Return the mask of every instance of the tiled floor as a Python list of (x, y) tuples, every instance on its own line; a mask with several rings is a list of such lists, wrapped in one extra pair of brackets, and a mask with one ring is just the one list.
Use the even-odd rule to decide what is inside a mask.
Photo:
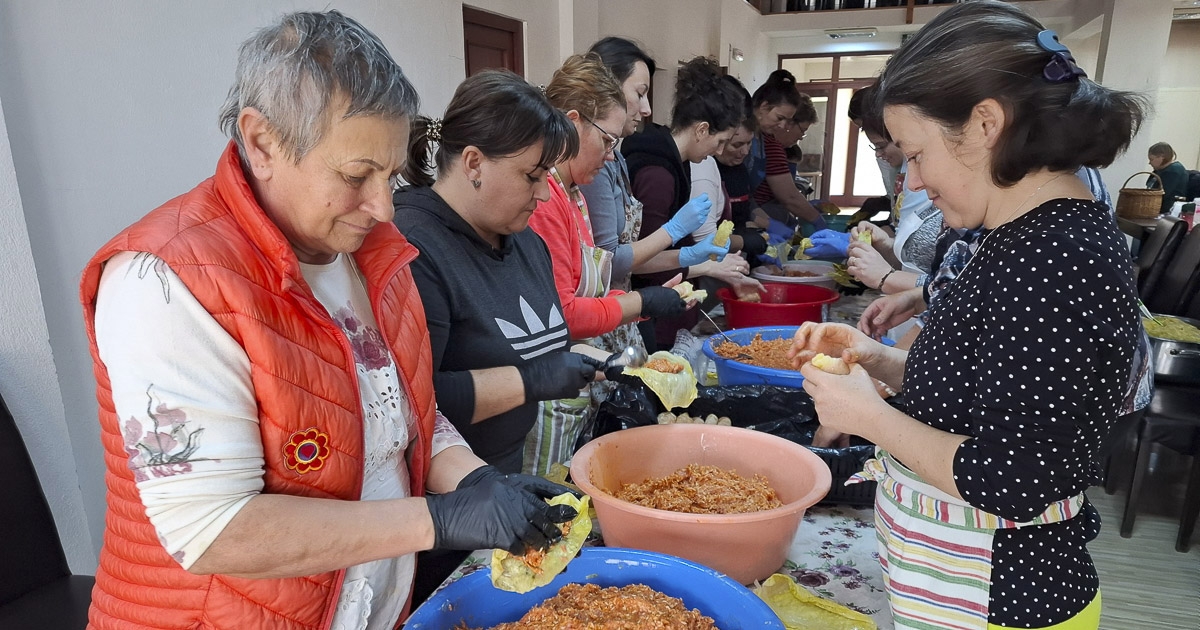
[(1126, 497), (1123, 489), (1110, 496), (1098, 487), (1088, 491), (1088, 497), (1101, 513), (1103, 525), (1100, 535), (1089, 547), (1100, 574), (1103, 602), (1101, 628), (1105, 630), (1200, 630), (1200, 530), (1194, 534), (1189, 552), (1181, 553), (1174, 549), (1178, 528), (1178, 509), (1182, 499), (1180, 487), (1158, 483), (1159, 492), (1146, 497), (1137, 515), (1132, 537), (1127, 539), (1119, 536), (1121, 516)]

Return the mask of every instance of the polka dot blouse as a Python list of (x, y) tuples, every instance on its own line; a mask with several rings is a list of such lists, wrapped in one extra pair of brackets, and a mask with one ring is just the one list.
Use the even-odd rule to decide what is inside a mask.
[[(1104, 205), (1089, 201), (1058, 198), (991, 232), (966, 268), (937, 303), (906, 360), (905, 393), (909, 415), (936, 428), (969, 437), (957, 450), (952, 470), (960, 493), (969, 504), (1011, 520), (1028, 521), (1052, 503), (1081, 493), (1095, 481), (1092, 463), (1102, 439), (1117, 416), (1139, 332), (1132, 270), (1125, 240)], [(998, 531), (994, 541), (990, 623), (1008, 627), (1039, 628), (1065, 621), (1092, 601), (1099, 584), (1086, 544), (1099, 533), (1099, 515), (1086, 501), (1081, 515), (1061, 523)]]

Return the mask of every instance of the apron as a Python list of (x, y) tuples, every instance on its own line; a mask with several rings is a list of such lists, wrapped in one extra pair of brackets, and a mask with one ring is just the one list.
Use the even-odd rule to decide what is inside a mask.
[[(618, 244), (628, 245), (635, 241), (640, 232), (643, 218), (643, 204), (632, 195), (627, 169), (623, 160), (618, 160), (619, 188), (625, 214), (625, 219), (622, 231), (618, 236)], [(619, 352), (632, 345), (646, 350), (644, 343), (635, 321), (618, 326), (615, 330), (590, 339), (584, 343), (609, 353)], [(592, 410), (593, 415), (617, 385), (611, 381), (599, 381), (589, 384)], [(622, 278), (613, 278), (611, 283), (614, 290), (631, 291), (631, 274), (627, 274)], [(584, 434), (578, 437), (584, 442), (592, 440), (590, 428), (585, 428)]]
[[(552, 464), (566, 462), (574, 452), (575, 443), (583, 427), (592, 416), (591, 392), (587, 392), (576, 398), (544, 401), (540, 405), (540, 413), (525, 441), (523, 471), (528, 474), (545, 475)], [(565, 191), (578, 208), (580, 215), (576, 223), (579, 233), (581, 272), (575, 296), (585, 298), (600, 298), (608, 294), (610, 288), (613, 253), (595, 246), (591, 233), (586, 201), (576, 185), (567, 190), (556, 170), (552, 168), (550, 173), (553, 183)]]
[(996, 530), (1065, 521), (1077, 515), (1083, 506), (1083, 494), (1054, 503), (1044, 512), (1030, 521), (1016, 522), (976, 509), (926, 483), (885, 451), (877, 450), (876, 457), (866, 463), (863, 470), (846, 483), (877, 480), (875, 519), (881, 566), (896, 628), (944, 628), (958, 630), (988, 630), (993, 540)]

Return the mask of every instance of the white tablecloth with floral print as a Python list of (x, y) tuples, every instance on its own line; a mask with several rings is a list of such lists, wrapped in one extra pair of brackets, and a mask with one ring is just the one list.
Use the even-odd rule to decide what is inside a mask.
[[(891, 630), (893, 626), (878, 559), (872, 509), (817, 506), (807, 511), (783, 566), (778, 572), (788, 575), (814, 593), (872, 617), (881, 630)], [(446, 581), (441, 588), (466, 575), (478, 570), (489, 570), (491, 550), (480, 550), (470, 555)], [(599, 545), (602, 541), (593, 537), (588, 544)]]

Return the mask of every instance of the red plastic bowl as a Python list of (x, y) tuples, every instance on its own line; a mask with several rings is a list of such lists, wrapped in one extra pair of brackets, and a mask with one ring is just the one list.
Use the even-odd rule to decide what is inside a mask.
[(807, 321), (824, 322), (827, 305), (837, 300), (839, 296), (837, 292), (823, 287), (805, 284), (763, 283), (764, 291), (759, 292), (762, 301), (758, 303), (741, 301), (730, 288), (720, 288), (716, 293), (724, 305), (726, 322), (730, 328), (744, 328), (760, 326), (797, 326)]

